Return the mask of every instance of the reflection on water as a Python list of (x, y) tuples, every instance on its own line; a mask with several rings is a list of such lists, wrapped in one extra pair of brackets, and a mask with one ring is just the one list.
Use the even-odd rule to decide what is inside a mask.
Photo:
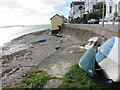
[(0, 28), (0, 46), (4, 45), (3, 44), (8, 42), (13, 39), (25, 34), (33, 32), (42, 30), (50, 28), (50, 25), (48, 24), (44, 25), (38, 25), (24, 26), (17, 26), (2, 28)]

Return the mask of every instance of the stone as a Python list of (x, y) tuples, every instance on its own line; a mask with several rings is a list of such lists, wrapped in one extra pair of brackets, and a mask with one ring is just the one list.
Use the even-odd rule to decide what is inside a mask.
[(22, 77), (26, 77), (28, 75), (24, 74), (23, 73)]
[(48, 83), (46, 85), (45, 84), (43, 88), (57, 88), (60, 84), (62, 80), (60, 79), (52, 79), (46, 82)]
[(56, 50), (60, 49), (60, 46), (56, 46), (55, 48)]

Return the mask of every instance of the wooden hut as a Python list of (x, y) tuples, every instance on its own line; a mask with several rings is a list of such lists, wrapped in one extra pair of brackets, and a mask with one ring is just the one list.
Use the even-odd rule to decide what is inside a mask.
[(58, 14), (54, 15), (50, 20), (51, 20), (51, 34), (56, 34), (60, 32), (63, 24), (64, 24), (64, 19), (59, 15)]

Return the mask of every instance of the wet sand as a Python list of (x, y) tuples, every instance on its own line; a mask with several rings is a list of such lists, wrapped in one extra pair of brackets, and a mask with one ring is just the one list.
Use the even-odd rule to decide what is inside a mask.
[[(56, 57), (57, 59), (52, 61), (53, 60), (49, 59), (51, 55), (55, 56), (56, 52), (57, 54), (59, 50), (63, 50), (67, 47), (71, 47), (78, 43), (76, 43), (68, 38), (64, 36), (59, 36), (61, 37), (55, 36), (51, 36), (50, 34), (50, 30), (44, 30), (46, 31), (41, 31), (28, 34), (21, 36), (15, 39), (10, 42), (5, 44), (6, 45), (2, 47), (2, 51), (0, 53), (0, 59), (2, 63), (2, 78), (1, 77), (0, 79), (2, 79), (2, 87), (3, 86), (7, 84), (8, 84), (21, 81), (23, 77), (23, 74), (27, 71), (33, 68), (39, 68), (43, 65), (47, 67), (49, 66), (49, 64), (52, 63), (57, 64), (55, 63), (60, 63), (56, 60), (58, 59), (63, 55)], [(37, 41), (42, 39), (46, 39), (46, 41), (44, 42), (39, 42)], [(78, 52), (77, 61), (78, 63), (80, 56)], [(48, 64), (46, 61), (46, 58), (48, 61), (51, 60)], [(70, 68), (71, 64), (66, 63)], [(66, 59), (67, 60), (69, 58), (64, 57), (64, 59)], [(50, 70), (48, 72), (50, 73), (54, 71), (52, 70), (51, 72)], [(41, 64), (45, 62), (46, 62), (47, 64)], [(72, 64), (76, 63), (72, 61)], [(62, 72), (62, 68), (61, 70), (60, 74)], [(63, 60), (62, 63), (64, 64)], [(55, 49), (58, 48), (58, 50)], [(81, 48), (77, 49), (80, 50), (80, 49)], [(66, 72), (68, 70), (67, 68)], [(57, 75), (60, 76), (62, 75)], [(68, 53), (67, 51), (66, 53)], [(78, 45), (79, 47), (79, 44)]]

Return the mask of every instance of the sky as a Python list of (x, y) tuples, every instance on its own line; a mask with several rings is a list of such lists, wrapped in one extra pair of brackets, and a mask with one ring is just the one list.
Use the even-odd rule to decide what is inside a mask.
[(69, 14), (70, 8), (70, 3), (73, 1), (80, 1), (78, 0), (0, 0), (0, 26), (18, 25), (35, 25), (44, 24), (48, 24), (50, 23), (50, 19), (53, 15), (58, 14), (63, 15), (67, 18)]

